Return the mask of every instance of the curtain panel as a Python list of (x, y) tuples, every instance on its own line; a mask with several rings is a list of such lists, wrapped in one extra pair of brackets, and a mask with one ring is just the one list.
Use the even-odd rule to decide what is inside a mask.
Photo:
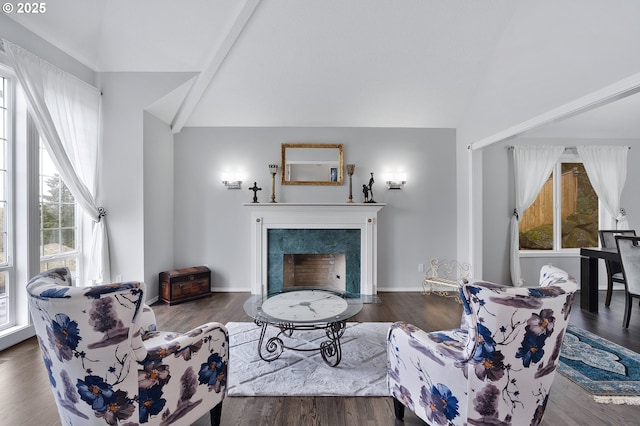
[(510, 225), (511, 246), (510, 251), (510, 268), (512, 284), (517, 287), (523, 286), (524, 282), (521, 273), (519, 250), (519, 225), (520, 215), (533, 203), (552, 171), (555, 165), (564, 151), (564, 146), (515, 146), (513, 150), (515, 185), (515, 206)]
[(100, 136), (100, 92), (95, 88), (58, 68), (7, 40), (2, 39), (4, 50), (16, 74), (19, 83), (24, 91), (30, 113), (47, 150), (65, 183), (81, 208), (94, 222), (86, 272), (87, 282), (101, 283), (110, 281), (110, 265), (105, 210), (96, 204), (97, 159)]
[(621, 194), (626, 181), (627, 167), (628, 146), (578, 146), (577, 151), (583, 162), (586, 171), (595, 192), (607, 211), (616, 221), (616, 229), (621, 230), (628, 229), (628, 223), (625, 210), (621, 207)]

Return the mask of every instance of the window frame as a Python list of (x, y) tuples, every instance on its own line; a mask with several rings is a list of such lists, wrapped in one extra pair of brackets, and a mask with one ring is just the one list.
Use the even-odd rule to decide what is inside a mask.
[[(561, 217), (562, 213), (561, 209), (562, 203), (561, 195), (562, 189), (562, 179), (557, 177), (562, 177), (562, 163), (583, 163), (583, 161), (575, 150), (565, 150), (554, 166), (551, 175), (553, 183), (553, 248), (550, 250), (533, 250), (519, 249), (520, 257), (547, 257), (551, 255), (555, 257), (574, 257), (579, 255), (580, 248), (562, 248), (562, 236)], [(604, 209), (599, 196), (598, 199), (598, 228), (602, 229), (611, 221), (611, 217)]]
[(14, 125), (16, 104), (15, 99), (15, 79), (11, 70), (0, 63), (0, 78), (4, 79), (5, 118), (5, 144), (4, 148), (5, 162), (3, 172), (5, 176), (4, 182), (5, 200), (5, 209), (4, 213), (5, 227), (3, 231), (4, 237), (5, 261), (0, 264), (0, 273), (6, 273), (5, 280), (6, 316), (8, 321), (0, 324), (0, 332), (13, 327), (17, 324), (16, 313), (16, 302), (15, 269), (15, 199), (14, 195), (15, 167), (14, 145), (15, 141)]

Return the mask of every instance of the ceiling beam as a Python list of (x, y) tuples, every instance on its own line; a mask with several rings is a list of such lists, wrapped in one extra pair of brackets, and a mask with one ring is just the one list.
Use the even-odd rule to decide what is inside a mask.
[(526, 132), (547, 124), (551, 124), (607, 104), (634, 94), (640, 92), (640, 73), (636, 73), (628, 77), (547, 112), (539, 115), (488, 137), (470, 144), (468, 148), (473, 150), (481, 149), (493, 144), (516, 137)]
[(213, 80), (217, 72), (240, 35), (260, 2), (260, 0), (246, 0), (234, 22), (219, 48), (215, 51), (205, 67), (196, 78), (193, 84), (184, 99), (171, 123), (171, 127), (174, 134), (180, 132), (201, 99), (204, 93)]

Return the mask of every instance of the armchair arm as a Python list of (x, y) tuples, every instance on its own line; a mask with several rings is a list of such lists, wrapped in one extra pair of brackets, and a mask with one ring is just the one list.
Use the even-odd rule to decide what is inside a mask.
[(147, 355), (147, 350), (144, 341), (153, 338), (156, 334), (157, 336), (155, 315), (152, 309), (147, 304), (143, 303), (135, 319), (131, 331), (131, 345), (135, 358), (139, 361), (144, 360)]
[(228, 358), (228, 343), (229, 339), (226, 327), (220, 323), (214, 322), (209, 322), (184, 333), (156, 332), (153, 338), (144, 342), (145, 347), (147, 351), (147, 356), (141, 363), (160, 360), (164, 362), (170, 362), (171, 357), (177, 358), (181, 358), (188, 361), (196, 354), (202, 355), (201, 349), (206, 346), (206, 351), (210, 352), (215, 351)]
[(147, 353), (146, 358), (139, 362), (138, 378), (140, 397), (140, 420), (162, 413), (163, 418), (188, 420), (187, 413), (201, 403), (206, 405), (209, 409), (218, 404), (226, 394), (229, 340), (227, 329), (222, 324), (213, 322), (198, 327), (184, 334), (159, 332), (151, 339), (144, 342)]
[(399, 322), (392, 325), (389, 331), (387, 355), (389, 394), (424, 419), (437, 415), (438, 410), (432, 411), (433, 405), (429, 403), (432, 398), (440, 403), (446, 400), (451, 411), (448, 415), (455, 416), (458, 409), (462, 409), (462, 402), (467, 391), (466, 370), (463, 347), (467, 338), (467, 333), (459, 329), (427, 333), (410, 324)]
[(150, 307), (144, 303), (141, 310), (140, 327), (140, 331), (142, 335), (151, 332), (156, 331), (156, 320), (154, 311)]

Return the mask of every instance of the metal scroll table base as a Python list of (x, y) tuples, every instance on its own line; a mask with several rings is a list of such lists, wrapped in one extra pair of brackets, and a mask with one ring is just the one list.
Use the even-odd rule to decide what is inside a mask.
[[(325, 325), (304, 325), (287, 323), (281, 324), (275, 324), (254, 320), (257, 325), (262, 327), (258, 347), (258, 351), (261, 359), (268, 362), (274, 361), (279, 358), (285, 349), (303, 352), (320, 352), (323, 359), (329, 366), (335, 367), (341, 362), (341, 347), (340, 340), (346, 328), (346, 321), (342, 321), (330, 322)], [(323, 340), (318, 348), (297, 348), (287, 345), (285, 341), (292, 338), (294, 331), (302, 331), (305, 330), (324, 330), (326, 336), (328, 340)], [(265, 340), (266, 331), (268, 326), (272, 326), (280, 329), (278, 334)]]

